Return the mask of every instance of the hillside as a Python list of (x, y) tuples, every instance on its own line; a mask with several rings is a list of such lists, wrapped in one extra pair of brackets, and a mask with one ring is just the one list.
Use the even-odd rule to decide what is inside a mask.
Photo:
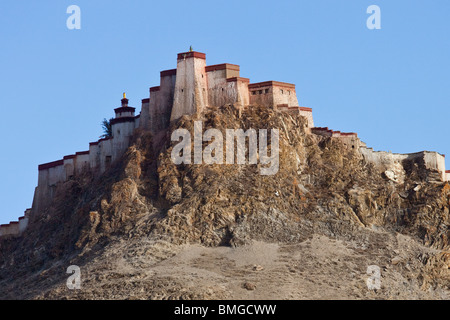
[[(401, 184), (394, 182), (381, 170), (365, 160), (357, 149), (347, 148), (341, 140), (309, 133), (305, 117), (251, 106), (241, 112), (230, 104), (195, 116), (184, 116), (169, 129), (185, 128), (193, 132), (194, 121), (203, 120), (203, 129), (257, 129), (278, 128), (280, 132), (280, 166), (277, 175), (262, 176), (259, 165), (175, 165), (172, 161), (170, 135), (165, 135), (165, 147), (159, 152), (153, 152), (153, 136), (136, 129), (130, 149), (99, 178), (87, 173), (58, 185), (53, 203), (38, 215), (32, 216), (26, 233), (22, 237), (0, 240), (0, 299), (327, 299), (450, 299), (450, 265), (449, 234), (450, 184), (435, 180), (420, 161), (405, 160), (401, 165), (407, 174)], [(77, 264), (81, 269), (82, 290), (68, 290), (66, 268)], [(366, 270), (372, 264), (381, 268), (381, 290), (368, 290)]]

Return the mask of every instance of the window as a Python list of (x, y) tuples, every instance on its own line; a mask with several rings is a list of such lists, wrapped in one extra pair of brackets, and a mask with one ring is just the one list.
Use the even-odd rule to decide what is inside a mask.
[(181, 89), (181, 92), (184, 92), (184, 89)]
[(105, 161), (105, 167), (107, 168), (111, 165), (112, 157), (113, 156), (106, 156)]
[(256, 95), (256, 91), (252, 91), (252, 95)]
[(259, 90), (259, 94), (262, 94), (263, 92), (263, 90)]
[(285, 93), (284, 92), (282, 88), (281, 90), (281, 94)]
[(269, 93), (269, 89), (265, 89), (265, 92), (266, 94)]
[(289, 96), (291, 92), (288, 90), (288, 94)]

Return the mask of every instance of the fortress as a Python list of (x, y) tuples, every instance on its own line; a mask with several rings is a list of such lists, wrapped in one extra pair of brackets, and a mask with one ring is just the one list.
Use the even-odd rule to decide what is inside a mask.
[(156, 146), (163, 139), (170, 124), (185, 115), (200, 113), (210, 107), (219, 107), (229, 103), (240, 108), (258, 105), (279, 111), (298, 114), (306, 118), (310, 134), (320, 135), (340, 139), (350, 148), (358, 150), (366, 161), (373, 163), (382, 169), (390, 180), (401, 184), (404, 171), (400, 163), (406, 159), (421, 159), (427, 168), (441, 181), (450, 181), (450, 171), (445, 171), (445, 157), (436, 152), (427, 151), (405, 155), (374, 151), (366, 146), (358, 137), (356, 133), (347, 133), (314, 127), (312, 109), (299, 106), (294, 84), (274, 81), (251, 83), (249, 79), (240, 77), (240, 66), (228, 63), (206, 66), (206, 54), (192, 51), (177, 54), (177, 68), (160, 72), (160, 85), (149, 89), (150, 93), (149, 97), (142, 100), (141, 113), (136, 116), (134, 107), (128, 105), (129, 101), (124, 94), (120, 107), (115, 109), (115, 118), (111, 120), (112, 136), (89, 144), (89, 150), (65, 156), (61, 160), (39, 165), (38, 185), (35, 190), (32, 208), (25, 211), (25, 215), (17, 221), (0, 226), (0, 237), (9, 237), (20, 236), (25, 232), (31, 215), (36, 215), (43, 211), (52, 201), (57, 185), (66, 181), (86, 171), (99, 175), (105, 172), (110, 165), (121, 157), (129, 146), (134, 130), (138, 128), (152, 133)]

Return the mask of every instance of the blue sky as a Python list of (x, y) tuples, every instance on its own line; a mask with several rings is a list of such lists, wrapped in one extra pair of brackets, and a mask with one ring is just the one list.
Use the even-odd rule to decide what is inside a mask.
[[(126, 91), (131, 105), (140, 109), (140, 101), (148, 96), (148, 87), (159, 85), (159, 71), (176, 67), (176, 53), (187, 51), (191, 44), (196, 51), (207, 53), (207, 64), (232, 63), (241, 65), (241, 76), (250, 78), (252, 82), (274, 80), (295, 83), (300, 105), (312, 108), (316, 126), (327, 126), (334, 130), (357, 132), (362, 140), (375, 149), (403, 153), (431, 150), (450, 155), (450, 80), (449, 1), (387, 0), (204, 1), (101, 1), (72, 0), (68, 1), (18, 1), (6, 0), (0, 2), (0, 104), (1, 108), (0, 127), (2, 150), (0, 161), (0, 224), (15, 220), (31, 205), (40, 164), (60, 159), (65, 155), (87, 150), (89, 142), (96, 141), (101, 134), (101, 120), (113, 116), (113, 109), (119, 106), (122, 92)], [(73, 3), (81, 8), (81, 30), (68, 30), (66, 8)], [(368, 30), (366, 8), (377, 4), (381, 9), (381, 30)]]

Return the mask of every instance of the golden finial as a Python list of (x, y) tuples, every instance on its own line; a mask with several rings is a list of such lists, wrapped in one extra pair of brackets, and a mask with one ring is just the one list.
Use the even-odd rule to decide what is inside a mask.
[(193, 52), (193, 49), (191, 44), (189, 51), (189, 52)]
[(126, 99), (126, 94), (127, 93), (123, 92), (123, 99)]

